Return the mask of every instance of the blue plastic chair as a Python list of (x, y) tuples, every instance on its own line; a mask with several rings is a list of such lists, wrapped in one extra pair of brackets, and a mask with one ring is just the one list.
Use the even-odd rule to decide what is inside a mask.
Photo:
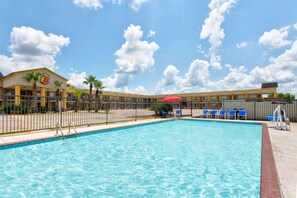
[(202, 116), (206, 118), (207, 116), (208, 118), (209, 110), (205, 109), (204, 109), (202, 113)]
[(181, 117), (181, 110), (180, 109), (176, 109), (175, 115)]
[(246, 118), (244, 119), (247, 120), (247, 110), (239, 110), (239, 119), (242, 117)]
[(210, 117), (216, 117), (216, 116), (218, 112), (218, 110), (216, 108), (215, 110), (211, 110), (210, 113)]
[(236, 118), (236, 110), (230, 110), (228, 114), (229, 119), (233, 117), (235, 120)]
[(161, 116), (162, 118), (166, 118), (168, 115), (166, 111), (162, 110), (161, 111)]
[(270, 121), (277, 121), (278, 120), (278, 116), (277, 113), (274, 117), (274, 120), (273, 118), (273, 114), (269, 114), (266, 118)]
[(219, 118), (227, 119), (226, 118), (226, 110), (220, 110), (218, 115), (216, 116)]

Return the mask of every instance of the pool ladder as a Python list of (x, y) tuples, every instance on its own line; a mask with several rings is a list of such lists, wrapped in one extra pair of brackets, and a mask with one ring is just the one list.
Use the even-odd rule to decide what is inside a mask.
[(59, 131), (61, 134), (61, 139), (64, 140), (64, 134), (62, 129), (59, 123), (57, 121), (56, 126), (56, 134), (55, 134), (57, 137), (58, 133)]
[[(57, 121), (56, 126), (56, 135), (55, 133), (56, 137), (60, 131), (61, 134), (61, 139), (64, 140), (65, 138), (63, 131), (59, 123)], [(74, 131), (74, 135), (75, 133), (77, 136), (77, 131), (74, 124), (72, 123), (74, 122), (69, 122), (68, 127), (68, 133), (66, 134), (70, 134), (71, 130), (71, 127)]]
[(75, 126), (71, 120), (68, 125), (68, 133), (69, 135), (71, 131), (71, 127), (73, 129), (75, 134), (77, 134), (77, 130), (76, 130)]

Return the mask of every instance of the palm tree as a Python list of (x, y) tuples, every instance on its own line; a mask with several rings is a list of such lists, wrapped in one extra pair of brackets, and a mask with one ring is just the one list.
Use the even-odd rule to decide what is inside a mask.
[(60, 89), (63, 84), (63, 82), (56, 80), (54, 82), (55, 87), (57, 88), (56, 93), (56, 111), (60, 110), (59, 109), (59, 105), (60, 93)]
[(96, 80), (96, 77), (92, 75), (88, 75), (90, 76), (86, 77), (84, 82), (83, 83), (87, 85), (89, 85), (90, 89), (89, 87), (89, 110), (91, 110), (92, 94), (92, 89), (94, 84)]
[(69, 83), (67, 83), (66, 86), (72, 88), (76, 87), (75, 86)]
[(40, 80), (41, 76), (42, 76), (40, 72), (32, 71), (27, 73), (26, 73), (24, 77), (23, 75), (23, 79), (29, 83), (33, 82), (33, 101), (31, 106), (32, 110), (32, 112), (36, 112), (37, 104), (37, 96), (36, 98), (37, 87), (36, 83)]
[(98, 112), (98, 107), (101, 106), (100, 103), (100, 96), (98, 95), (102, 94), (103, 90), (105, 87), (103, 86), (103, 82), (99, 80), (95, 80), (94, 85), (94, 86), (96, 89), (95, 97), (96, 99), (96, 104), (97, 102), (95, 112)]
[(81, 89), (76, 89), (75, 91), (70, 93), (74, 98), (75, 100), (74, 108), (75, 112), (77, 112), (79, 107), (79, 102), (82, 102), (82, 97), (86, 96), (87, 95), (85, 91), (84, 93)]

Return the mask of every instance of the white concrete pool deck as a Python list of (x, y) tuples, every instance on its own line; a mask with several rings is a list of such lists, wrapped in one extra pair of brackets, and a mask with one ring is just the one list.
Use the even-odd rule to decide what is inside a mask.
[[(268, 126), (271, 141), (275, 160), (276, 164), (280, 187), (283, 198), (290, 198), (297, 197), (297, 150), (296, 152), (297, 144), (297, 123), (291, 123), (291, 131), (285, 131), (275, 130), (269, 122), (261, 122), (262, 123), (266, 123)], [(48, 130), (46, 131), (30, 132), (4, 135), (0, 135), (0, 145), (3, 145), (30, 141), (43, 139), (56, 137), (56, 130)], [(81, 128), (77, 128), (77, 133), (82, 133), (92, 131), (96, 131), (100, 130), (130, 126), (154, 122), (164, 121), (166, 119), (149, 119), (147, 120), (138, 120), (140, 121), (118, 123), (107, 125), (100, 125)], [(68, 129), (63, 129), (64, 134), (68, 134)], [(75, 130), (71, 129), (71, 134), (73, 134)], [(258, 122), (260, 121), (245, 121), (248, 122)], [(60, 131), (58, 135), (61, 135)]]

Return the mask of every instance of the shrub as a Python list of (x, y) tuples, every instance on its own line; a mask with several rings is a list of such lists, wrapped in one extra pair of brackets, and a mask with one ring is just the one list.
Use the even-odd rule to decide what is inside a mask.
[(167, 104), (167, 103), (165, 104), (153, 104), (150, 109), (150, 110), (155, 111), (155, 115), (157, 115), (161, 116), (161, 110), (163, 110), (167, 112), (169, 111), (173, 111), (171, 110), (173, 109), (171, 104)]
[(1, 112), (3, 112), (7, 114), (28, 114), (28, 109), (29, 109), (27, 105), (16, 105), (9, 103), (10, 104), (5, 104), (1, 106), (0, 111)]
[(9, 104), (5, 104), (2, 106), (4, 113), (9, 114), (13, 113), (14, 109), (14, 104), (8, 103)]
[(41, 113), (46, 113), (44, 112), (48, 111), (48, 108), (44, 106), (41, 106), (40, 109)]

